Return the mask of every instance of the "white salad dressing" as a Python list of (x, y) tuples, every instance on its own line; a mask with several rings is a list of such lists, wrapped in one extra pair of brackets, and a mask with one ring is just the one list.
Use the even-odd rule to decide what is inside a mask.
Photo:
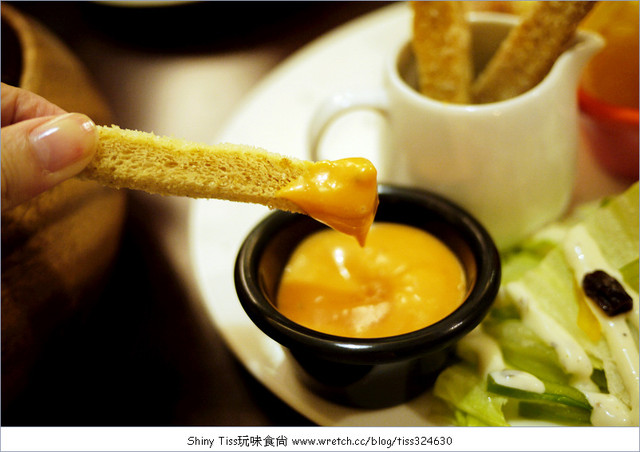
[[(585, 274), (598, 269), (602, 270), (618, 280), (634, 300), (634, 308), (631, 312), (611, 317), (607, 316), (594, 302), (587, 297), (587, 304), (599, 322), (604, 336), (623, 381), (625, 387), (629, 394), (632, 405), (631, 415), (637, 419), (639, 398), (639, 356), (638, 349), (627, 324), (626, 319), (629, 314), (637, 315), (638, 294), (625, 285), (622, 276), (614, 269), (610, 268), (607, 262), (602, 255), (597, 245), (584, 226), (578, 225), (569, 231), (564, 243), (564, 249), (565, 255), (574, 272), (577, 281), (580, 285)], [(605, 410), (609, 413), (621, 411), (612, 407)], [(603, 405), (607, 402), (601, 401)]]
[(616, 397), (612, 395), (586, 391), (584, 393), (593, 409), (591, 416), (591, 423), (595, 426), (629, 426), (634, 425), (632, 414), (628, 407)]
[(466, 360), (477, 363), (479, 373), (484, 377), (492, 372), (503, 370), (505, 366), (501, 350), (496, 340), (484, 332), (481, 325), (460, 340), (457, 345), (457, 354)]
[[(592, 369), (591, 364), (583, 348), (553, 319), (539, 310), (532, 301), (532, 297), (524, 286), (516, 282), (507, 285), (506, 289), (520, 309), (523, 323), (530, 328), (543, 340), (553, 346), (565, 371), (574, 375), (572, 385), (584, 393), (593, 409), (590, 421), (595, 426), (635, 425), (633, 419), (637, 419), (637, 396), (634, 410), (629, 410), (617, 397), (606, 394), (600, 394), (592, 390), (595, 385), (589, 380), (592, 370), (586, 371), (587, 368)], [(574, 373), (568, 369), (578, 369), (582, 371)], [(588, 366), (584, 365), (588, 361)]]
[(523, 284), (516, 281), (506, 285), (505, 290), (514, 301), (520, 312), (523, 324), (536, 333), (541, 339), (555, 350), (562, 367), (566, 372), (580, 378), (589, 378), (593, 370), (591, 362), (586, 352), (574, 338), (560, 325), (551, 317), (542, 311), (535, 302), (534, 298)]
[(633, 302), (633, 307), (631, 311), (618, 317), (623, 317), (628, 320), (638, 328), (640, 314), (638, 293), (626, 284), (622, 275), (615, 268), (611, 267), (603, 256), (598, 246), (584, 226), (578, 225), (571, 229), (568, 233), (564, 242), (565, 246), (564, 253), (573, 269), (579, 284), (581, 284), (584, 274), (597, 270), (602, 270), (617, 280), (631, 297)]
[(545, 387), (544, 382), (528, 372), (512, 369), (506, 369), (504, 370), (491, 372), (490, 374), (496, 383), (502, 386), (540, 394), (545, 393)]

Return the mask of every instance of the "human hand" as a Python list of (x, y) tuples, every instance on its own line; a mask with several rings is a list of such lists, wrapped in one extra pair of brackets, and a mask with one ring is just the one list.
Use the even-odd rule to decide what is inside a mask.
[(1, 88), (1, 193), (2, 211), (16, 206), (51, 188), (59, 183), (76, 175), (88, 164), (95, 152), (97, 144), (97, 134), (95, 124), (88, 116), (78, 113), (69, 113), (34, 93), (2, 83)]

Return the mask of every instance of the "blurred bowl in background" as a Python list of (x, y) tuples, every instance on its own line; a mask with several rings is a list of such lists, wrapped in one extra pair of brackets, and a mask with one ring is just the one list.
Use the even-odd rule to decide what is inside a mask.
[(639, 46), (638, 1), (623, 1), (621, 2), (599, 2), (584, 20), (580, 27), (599, 33), (607, 42), (602, 50), (592, 58), (584, 69), (578, 94), (581, 117), (581, 127), (589, 147), (599, 164), (608, 172), (616, 177), (638, 181), (638, 125), (639, 69)]
[(615, 105), (637, 109), (639, 92), (639, 26), (638, 22), (639, 6), (639, 1), (612, 1), (608, 2), (599, 2), (587, 16), (580, 27), (600, 34), (605, 39), (605, 46), (590, 59), (583, 72), (581, 82), (582, 88), (593, 97)]
[(580, 112), (580, 125), (588, 146), (598, 163), (608, 172), (614, 176), (631, 180), (638, 180), (639, 172), (639, 133), (638, 109), (611, 104), (594, 97), (581, 87), (578, 92)]

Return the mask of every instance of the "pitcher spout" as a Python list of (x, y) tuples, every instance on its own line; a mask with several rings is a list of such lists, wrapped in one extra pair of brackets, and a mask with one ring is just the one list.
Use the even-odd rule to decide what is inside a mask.
[(605, 39), (596, 33), (589, 31), (581, 30), (576, 33), (573, 44), (559, 57), (556, 63), (566, 75), (572, 74), (577, 84), (584, 68), (591, 58), (605, 46)]

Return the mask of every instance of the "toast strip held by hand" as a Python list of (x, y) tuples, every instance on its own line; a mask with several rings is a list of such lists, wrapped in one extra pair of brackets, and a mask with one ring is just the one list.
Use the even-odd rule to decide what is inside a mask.
[(199, 198), (213, 198), (262, 204), (274, 208), (302, 213), (301, 208), (287, 200), (276, 198), (276, 192), (302, 175), (311, 162), (293, 159), (245, 145), (225, 144), (210, 146), (134, 130), (122, 129), (116, 126), (108, 127), (98, 126), (99, 137), (96, 155), (80, 176), (113, 188), (128, 188), (155, 194)]
[(291, 158), (250, 146), (231, 144), (206, 145), (117, 127), (98, 126), (98, 144), (95, 156), (80, 176), (114, 188), (128, 188), (155, 194), (201, 198), (212, 198), (261, 204), (271, 208), (307, 214), (328, 225), (363, 240), (373, 219), (377, 205), (376, 169), (366, 159), (346, 159), (334, 162), (314, 162)]

